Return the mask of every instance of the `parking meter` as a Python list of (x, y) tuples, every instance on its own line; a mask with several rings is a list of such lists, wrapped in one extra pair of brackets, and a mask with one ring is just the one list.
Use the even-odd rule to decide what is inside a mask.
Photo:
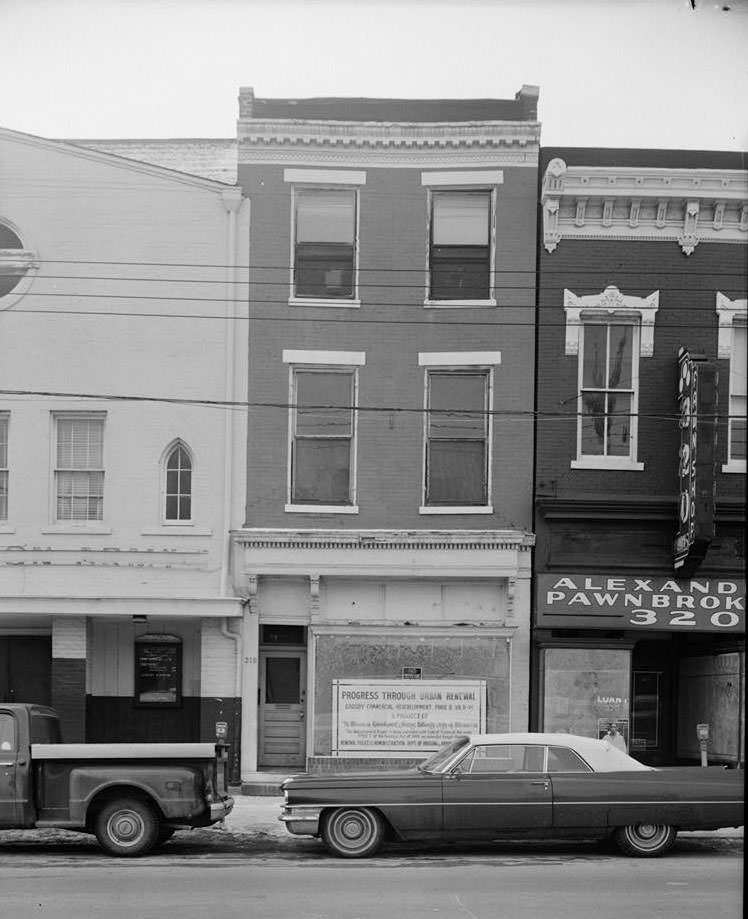
[(699, 742), (701, 761), (701, 766), (705, 768), (708, 764), (707, 755), (707, 744), (709, 737), (709, 723), (701, 723), (696, 725), (697, 738)]
[(228, 733), (228, 723), (223, 721), (219, 721), (215, 723), (215, 731), (216, 741), (219, 742), (225, 743), (227, 739)]

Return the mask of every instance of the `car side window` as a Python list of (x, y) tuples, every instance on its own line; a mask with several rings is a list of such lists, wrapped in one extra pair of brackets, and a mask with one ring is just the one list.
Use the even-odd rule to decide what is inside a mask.
[(16, 742), (15, 721), (12, 714), (0, 712), (0, 752), (12, 752), (16, 750)]
[(543, 771), (544, 750), (543, 746), (520, 744), (505, 744), (501, 745), (480, 745), (475, 747), (471, 758), (470, 765), (462, 770), (477, 773), (539, 772)]
[(590, 772), (592, 771), (588, 764), (584, 762), (576, 752), (568, 748), (550, 746), (548, 752), (548, 773), (571, 772)]

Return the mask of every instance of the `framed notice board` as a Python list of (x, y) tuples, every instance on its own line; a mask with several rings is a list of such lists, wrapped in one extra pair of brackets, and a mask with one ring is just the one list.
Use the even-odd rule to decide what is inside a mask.
[(141, 706), (180, 706), (182, 701), (182, 641), (177, 636), (165, 634), (146, 634), (135, 639), (135, 704)]

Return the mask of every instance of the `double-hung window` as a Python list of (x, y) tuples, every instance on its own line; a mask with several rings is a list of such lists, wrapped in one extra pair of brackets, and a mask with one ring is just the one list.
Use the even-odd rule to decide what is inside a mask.
[[(419, 354), (419, 363), (425, 367), (425, 400), (424, 479), (422, 513), (486, 513), (491, 511), (491, 494), (490, 481), (491, 455), (492, 365), (501, 362), (498, 352), (483, 352), (471, 354)], [(464, 360), (463, 367), (455, 364)]]
[(624, 458), (631, 461), (635, 456), (636, 387), (637, 371), (637, 327), (631, 323), (603, 323), (585, 322), (581, 344), (578, 440), (578, 456), (583, 457)]
[(4, 521), (8, 519), (8, 494), (9, 480), (8, 457), (8, 443), (9, 417), (7, 413), (0, 413), (0, 521)]
[(346, 305), (357, 305), (357, 286), (359, 203), (359, 186), (365, 182), (366, 172), (342, 170), (287, 169), (284, 173), (285, 181), (293, 185), (291, 302), (317, 302)]
[(495, 305), (493, 277), (494, 263), (497, 186), (504, 180), (501, 171), (486, 171), (422, 173), (422, 184), (429, 188), (429, 243), (428, 252), (427, 305)]
[(654, 352), (654, 324), (659, 305), (658, 290), (645, 298), (623, 294), (613, 285), (598, 294), (581, 296), (565, 290), (566, 334), (565, 353), (578, 358), (576, 457), (571, 463), (572, 468), (643, 470), (643, 464), (637, 460), (639, 378), (640, 358), (651, 357)]
[(746, 455), (746, 368), (748, 357), (746, 347), (746, 325), (744, 320), (742, 323), (734, 322), (732, 333), (732, 346), (730, 358), (728, 464), (745, 471)]
[(56, 436), (56, 461), (54, 474), (56, 501), (55, 517), (58, 522), (69, 522), (101, 521), (103, 517), (104, 475), (103, 447), (104, 429), (104, 414), (88, 415), (77, 415), (60, 414), (55, 416)]
[(363, 355), (347, 352), (284, 352), (284, 359), (291, 364), (290, 454), (288, 510), (302, 510), (355, 512), (356, 405), (357, 401), (357, 367), (350, 362), (363, 363)]

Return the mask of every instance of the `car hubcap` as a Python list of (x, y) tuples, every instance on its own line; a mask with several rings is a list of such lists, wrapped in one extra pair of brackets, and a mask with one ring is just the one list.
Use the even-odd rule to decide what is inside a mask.
[(143, 828), (142, 823), (137, 814), (129, 811), (123, 811), (113, 815), (109, 822), (110, 835), (121, 845), (131, 845), (137, 842), (142, 833)]
[(345, 839), (352, 842), (357, 841), (362, 837), (365, 831), (365, 827), (361, 820), (352, 816), (346, 818), (343, 822), (341, 828), (341, 832)]

